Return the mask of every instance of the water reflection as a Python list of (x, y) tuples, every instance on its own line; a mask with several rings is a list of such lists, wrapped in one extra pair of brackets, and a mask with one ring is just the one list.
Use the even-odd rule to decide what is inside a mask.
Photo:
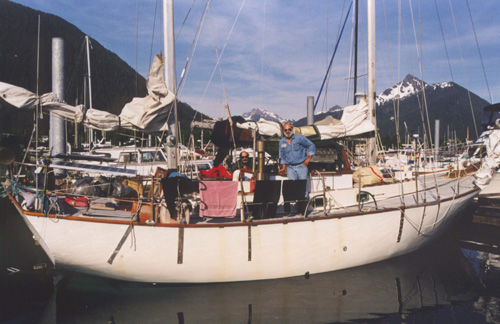
[(487, 252), (464, 249), (464, 253), (470, 259), (474, 258), (473, 262), (482, 286), (481, 294), (473, 304), (474, 308), (485, 317), (487, 323), (500, 323), (500, 255)]
[[(224, 284), (184, 285), (151, 285), (128, 283), (74, 275), (69, 281), (61, 283), (57, 290), (55, 302), (57, 323), (271, 323), (338, 323), (351, 321), (362, 322), (376, 322), (384, 319), (391, 322), (404, 321), (416, 316), (423, 320), (453, 316), (450, 306), (477, 299), (476, 289), (480, 283), (475, 272), (459, 248), (446, 242), (439, 242), (438, 251), (435, 246), (409, 256), (354, 269), (305, 277), (277, 280)], [(447, 314), (442, 309), (450, 309)]]

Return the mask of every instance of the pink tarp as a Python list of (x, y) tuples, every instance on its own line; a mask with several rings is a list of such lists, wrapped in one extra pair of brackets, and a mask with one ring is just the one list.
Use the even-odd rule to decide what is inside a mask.
[(232, 217), (236, 216), (238, 181), (199, 181), (200, 199), (200, 217)]

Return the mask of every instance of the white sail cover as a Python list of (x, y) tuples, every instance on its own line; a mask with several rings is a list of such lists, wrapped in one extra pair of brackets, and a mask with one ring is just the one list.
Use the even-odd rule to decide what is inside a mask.
[(168, 130), (168, 117), (170, 113), (172, 104), (175, 99), (175, 95), (166, 88), (163, 77), (163, 65), (161, 57), (157, 55), (154, 60), (147, 80), (148, 96), (141, 98), (135, 98), (122, 109), (120, 116), (115, 115), (111, 113), (91, 108), (85, 112), (83, 106), (72, 106), (66, 103), (62, 100), (54, 93), (47, 93), (42, 95), (38, 98), (35, 94), (30, 91), (20, 87), (0, 82), (0, 98), (9, 104), (22, 110), (34, 109), (40, 102), (43, 112), (52, 112), (62, 117), (77, 123), (83, 123), (86, 127), (106, 131), (117, 130), (119, 127), (129, 129), (142, 131), (148, 133), (164, 131)]
[(484, 132), (480, 137), (477, 142), (481, 142), (485, 145), (486, 149), (486, 156), (482, 160), (481, 165), (479, 169), (475, 175), (476, 179), (475, 183), (482, 189), (488, 185), (492, 178), (493, 173), (500, 164), (500, 129), (491, 129)]
[(368, 104), (365, 100), (361, 100), (358, 104), (346, 107), (343, 110), (343, 114), (340, 121), (331, 118), (333, 121), (329, 123), (325, 122), (325, 119), (316, 123), (315, 124), (319, 131), (322, 140), (360, 135), (367, 133), (372, 132), (376, 129), (370, 120)]
[[(315, 127), (318, 129), (321, 140), (325, 140), (359, 135), (375, 131), (375, 128), (369, 117), (368, 103), (364, 100), (361, 100), (358, 104), (347, 107), (343, 109), (343, 114), (340, 120), (338, 120), (330, 116), (328, 116), (324, 119), (315, 123)], [(279, 122), (275, 122), (264, 120), (260, 120), (256, 122), (252, 121), (244, 123), (238, 123), (237, 127), (244, 129), (256, 129), (260, 135), (269, 136), (276, 136), (280, 137), (283, 136), (282, 128)]]
[(120, 115), (121, 120), (131, 124), (146, 132), (164, 131), (168, 130), (168, 117), (170, 114), (172, 104), (175, 100), (175, 94), (169, 91), (166, 86), (164, 80), (164, 65), (160, 56), (156, 55), (148, 75), (147, 90), (148, 88), (148, 96), (141, 98), (135, 98), (129, 103), (124, 106)]

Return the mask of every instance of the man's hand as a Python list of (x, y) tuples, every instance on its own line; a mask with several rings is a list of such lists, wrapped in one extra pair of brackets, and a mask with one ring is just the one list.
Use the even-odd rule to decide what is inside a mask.
[(279, 175), (286, 175), (286, 170), (287, 172), (286, 165), (281, 165), (278, 172)]
[(307, 166), (312, 158), (312, 155), (310, 155), (304, 160), (303, 165), (306, 166)]

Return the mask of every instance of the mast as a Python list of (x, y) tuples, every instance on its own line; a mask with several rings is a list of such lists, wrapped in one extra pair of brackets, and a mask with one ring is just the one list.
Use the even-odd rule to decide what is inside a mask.
[[(91, 76), (90, 63), (90, 51), (89, 46), (90, 48), (89, 41), (90, 43), (89, 38), (87, 34), (85, 37), (86, 46), (87, 58), (87, 66), (88, 72), (87, 76), (88, 80), (88, 89), (89, 104), (88, 108), (93, 108), (92, 99)], [(93, 131), (90, 127), (89, 130), (89, 144), (93, 142), (94, 138), (93, 137)]]
[[(61, 100), (65, 100), (64, 75), (64, 71), (65, 63), (64, 59), (65, 47), (64, 40), (61, 38), (52, 38), (52, 91), (56, 93)], [(65, 122), (63, 118), (52, 112), (50, 114), (49, 146), (51, 155), (54, 156), (58, 154), (66, 154), (66, 133)], [(65, 176), (65, 171), (61, 169), (58, 169), (53, 172), (58, 176)], [(60, 159), (54, 159), (55, 163)]]
[[(175, 53), (174, 21), (173, 6), (173, 0), (163, 0), (163, 19), (164, 41), (164, 46), (165, 82), (168, 90), (175, 94), (177, 93), (176, 86)], [(169, 132), (170, 136), (167, 140), (167, 161), (168, 169), (177, 169), (177, 142), (178, 138), (177, 129), (178, 122), (177, 111), (177, 99), (175, 99), (173, 104), (174, 106), (174, 120), (169, 122)]]
[(369, 114), (371, 121), (375, 127), (374, 136), (368, 139), (366, 155), (367, 161), (371, 165), (376, 163), (377, 148), (376, 145), (377, 132), (376, 113), (376, 104), (375, 100), (376, 92), (375, 82), (376, 74), (376, 58), (375, 27), (375, 0), (367, 0), (367, 18), (368, 58), (368, 94), (367, 94)]
[(353, 104), (355, 105), (357, 102), (357, 95), (356, 97), (357, 89), (357, 73), (358, 51), (358, 20), (359, 4), (358, 0), (354, 0), (355, 16), (355, 29), (354, 33), (355, 37), (354, 44), (355, 48), (354, 49), (354, 76), (353, 81), (354, 79), (353, 88)]

